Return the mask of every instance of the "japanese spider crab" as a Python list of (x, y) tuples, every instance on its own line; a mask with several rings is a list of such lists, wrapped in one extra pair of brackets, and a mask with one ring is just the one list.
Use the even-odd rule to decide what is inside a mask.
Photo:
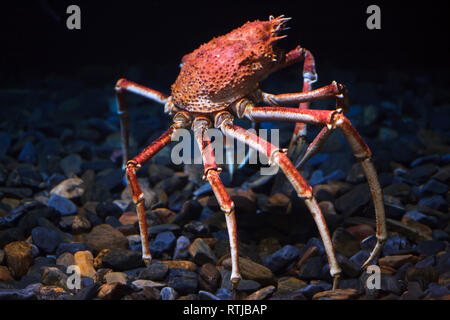
[[(369, 257), (362, 267), (364, 268), (378, 256), (387, 237), (387, 233), (382, 192), (375, 169), (371, 161), (371, 151), (351, 123), (342, 113), (348, 108), (347, 90), (345, 86), (334, 81), (329, 85), (312, 91), (311, 86), (317, 79), (313, 54), (299, 46), (285, 54), (273, 45), (287, 35), (280, 35), (289, 18), (271, 16), (268, 21), (258, 21), (249, 22), (225, 35), (213, 39), (182, 58), (180, 73), (172, 86), (170, 96), (121, 78), (115, 87), (119, 109), (124, 160), (124, 168), (138, 216), (142, 246), (142, 257), (147, 264), (151, 262), (143, 194), (137, 180), (136, 171), (171, 141), (172, 137), (179, 128), (191, 128), (201, 151), (204, 168), (204, 179), (209, 182), (222, 210), (225, 214), (229, 237), (232, 267), (231, 280), (235, 289), (240, 280), (235, 214), (234, 205), (219, 177), (220, 169), (216, 164), (211, 141), (207, 133), (210, 127), (218, 128), (225, 135), (247, 144), (263, 154), (280, 167), (299, 196), (303, 198), (313, 217), (323, 241), (333, 279), (333, 289), (337, 288), (341, 272), (324, 217), (309, 185), (296, 169), (320, 150), (325, 141), (336, 128), (341, 129), (361, 165), (369, 184), (374, 203), (377, 225), (377, 242)], [(127, 91), (163, 104), (165, 112), (174, 117), (170, 128), (132, 160), (128, 160), (128, 110), (125, 99)], [(255, 123), (266, 121), (287, 121), (296, 123), (289, 150), (294, 153), (304, 145), (307, 124), (320, 125), (322, 129), (295, 167), (288, 157), (286, 149), (281, 149), (240, 127), (233, 124), (233, 117), (246, 118)], [(275, 95), (261, 91), (258, 87), (260, 82), (273, 72), (299, 62), (303, 62), (303, 87), (302, 92)], [(310, 102), (334, 97), (337, 106), (331, 110), (309, 110)], [(297, 104), (296, 108), (283, 106)]]

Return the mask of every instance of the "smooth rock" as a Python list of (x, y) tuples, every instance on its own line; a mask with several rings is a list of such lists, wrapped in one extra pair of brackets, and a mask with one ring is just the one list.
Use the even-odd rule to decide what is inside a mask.
[(76, 265), (80, 268), (80, 272), (82, 277), (87, 277), (92, 278), (94, 277), (96, 272), (94, 266), (94, 258), (91, 252), (89, 251), (77, 251), (74, 255), (74, 261)]
[(70, 200), (55, 194), (49, 198), (48, 205), (48, 207), (54, 208), (57, 212), (58, 211), (62, 216), (75, 214), (77, 212), (77, 208), (74, 203)]
[(189, 251), (193, 259), (196, 264), (202, 265), (206, 263), (217, 263), (217, 259), (214, 253), (209, 246), (203, 239), (199, 238), (196, 238), (189, 247)]
[(27, 273), (33, 259), (31, 247), (29, 244), (23, 241), (17, 241), (7, 244), (4, 248), (5, 254), (8, 267), (13, 277), (17, 279), (20, 278)]
[(60, 234), (54, 230), (49, 228), (41, 227), (37, 227), (32, 230), (32, 240), (35, 245), (43, 252), (49, 254), (54, 253), (59, 244), (62, 242), (62, 238)]
[(170, 269), (169, 274), (167, 278), (167, 285), (175, 289), (178, 293), (183, 294), (196, 293), (198, 286), (198, 277), (196, 273), (189, 271), (185, 269)]
[(126, 249), (128, 246), (128, 241), (126, 237), (120, 232), (115, 229), (111, 226), (107, 224), (102, 224), (96, 226), (92, 229), (90, 233), (82, 235), (83, 242), (92, 247), (94, 253), (98, 253), (103, 249)]
[(75, 178), (70, 178), (65, 180), (61, 182), (57, 185), (50, 191), (50, 195), (57, 195), (64, 198), (71, 199), (77, 198), (82, 196), (85, 190), (84, 184), (83, 180), (77, 177), (73, 177)]
[(269, 268), (272, 272), (277, 273), (281, 272), (291, 263), (295, 260), (299, 258), (300, 252), (298, 248), (291, 245), (286, 245), (271, 255), (267, 256), (264, 260), (264, 265)]
[(139, 274), (139, 279), (157, 281), (162, 281), (168, 273), (169, 269), (168, 265), (163, 263), (152, 263), (151, 265), (144, 270)]

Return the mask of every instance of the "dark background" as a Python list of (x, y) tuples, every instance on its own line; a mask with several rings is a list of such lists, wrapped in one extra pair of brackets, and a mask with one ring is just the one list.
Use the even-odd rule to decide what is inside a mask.
[[(290, 24), (289, 37), (279, 44), (288, 50), (299, 44), (313, 51), (319, 66), (333, 65), (338, 68), (357, 68), (384, 71), (396, 68), (419, 73), (425, 71), (447, 72), (449, 65), (449, 22), (447, 4), (443, 1), (412, 2), (406, 1), (237, 1), (230, 2), (220, 1), (199, 2), (191, 1), (77, 1), (30, 0), (1, 3), (1, 44), (0, 63), (2, 74), (0, 85), (10, 87), (26, 78), (44, 76), (51, 74), (69, 74), (86, 65), (97, 65), (115, 69), (118, 65), (154, 65), (152, 72), (164, 78), (155, 87), (164, 90), (177, 76), (179, 62), (182, 56), (215, 36), (224, 34), (251, 19), (266, 20), (270, 14), (276, 16), (284, 14), (293, 18)], [(80, 31), (66, 29), (66, 7), (71, 4), (78, 4), (81, 8), (82, 19)], [(367, 8), (371, 3), (381, 6), (382, 30), (370, 30), (366, 29)]]

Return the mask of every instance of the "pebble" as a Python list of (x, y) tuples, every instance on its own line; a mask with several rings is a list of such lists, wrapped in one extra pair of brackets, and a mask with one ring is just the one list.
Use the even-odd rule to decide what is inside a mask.
[(417, 257), (411, 254), (408, 254), (404, 255), (395, 255), (387, 256), (383, 257), (378, 260), (379, 264), (381, 267), (385, 266), (390, 267), (394, 269), (398, 269), (399, 268), (403, 265), (407, 263), (415, 263), (419, 260), (418, 259)]
[(325, 283), (316, 283), (314, 284), (310, 284), (298, 290), (296, 290), (292, 293), (300, 293), (305, 297), (308, 299), (312, 299), (313, 296), (319, 292), (326, 291), (331, 289), (331, 284)]
[(83, 180), (77, 177), (73, 177), (75, 178), (64, 179), (66, 180), (62, 181), (58, 184), (50, 191), (50, 195), (57, 195), (64, 198), (68, 199), (72, 199), (77, 198), (82, 196), (85, 190), (84, 184)]
[(245, 300), (262, 300), (270, 298), (275, 291), (276, 290), (275, 286), (271, 285), (258, 290), (255, 292), (246, 297)]
[(68, 266), (76, 264), (75, 261), (74, 255), (72, 253), (68, 252), (65, 252), (58, 256), (58, 257), (55, 264), (64, 266), (67, 268)]
[(144, 262), (143, 262), (141, 253), (129, 250), (121, 249), (111, 249), (103, 255), (101, 261), (101, 265), (105, 268), (110, 268), (114, 270), (125, 271), (123, 270), (128, 270), (144, 266)]
[(8, 244), (4, 247), (4, 250), (6, 258), (6, 262), (11, 273), (14, 278), (18, 279), (25, 275), (28, 271), (32, 262), (33, 258), (31, 247), (27, 242), (21, 241), (15, 241)]
[(140, 289), (143, 289), (147, 287), (154, 288), (162, 288), (166, 285), (164, 283), (156, 282), (151, 280), (147, 280), (139, 279), (132, 282), (132, 284), (136, 287)]
[(151, 265), (142, 271), (139, 275), (139, 279), (157, 281), (162, 281), (168, 273), (169, 269), (168, 265), (163, 263), (152, 263)]
[(304, 262), (300, 269), (298, 273), (298, 277), (301, 279), (307, 280), (322, 279), (322, 270), (323, 264), (322, 259), (319, 255), (315, 257), (311, 257)]
[(138, 218), (136, 212), (128, 211), (126, 212), (125, 212), (120, 216), (119, 220), (122, 225), (135, 224), (137, 221), (138, 223)]
[(96, 272), (94, 266), (94, 258), (91, 252), (89, 251), (77, 251), (74, 255), (74, 261), (76, 265), (80, 268), (80, 272), (82, 277), (87, 277), (92, 278), (94, 277)]
[(264, 260), (264, 265), (270, 269), (273, 273), (279, 273), (283, 271), (291, 263), (295, 260), (299, 258), (300, 252), (298, 248), (291, 245), (286, 245), (274, 253), (268, 256)]
[(288, 277), (286, 278), (282, 278), (278, 280), (277, 291), (278, 294), (283, 294), (290, 293), (294, 291), (298, 290), (307, 286), (307, 283), (304, 281), (294, 277)]
[[(272, 270), (265, 266), (257, 263), (247, 258), (243, 257), (239, 257), (239, 262), (240, 272), (243, 278), (246, 279), (253, 280), (265, 286), (272, 285), (276, 284), (276, 280)], [(222, 261), (222, 265), (229, 270), (231, 270), (231, 259), (227, 258)]]
[(340, 289), (324, 291), (316, 293), (312, 298), (314, 300), (351, 300), (356, 299), (360, 296), (359, 295), (358, 291), (354, 289), (349, 288), (347, 289)]
[(220, 283), (220, 273), (214, 265), (210, 263), (203, 264), (199, 271), (199, 287), (211, 292), (215, 292), (218, 287)]
[(206, 241), (201, 238), (196, 238), (191, 244), (188, 249), (192, 257), (194, 262), (199, 265), (202, 265), (206, 263), (212, 263), (216, 264), (217, 263), (217, 259), (214, 253), (206, 242)]
[(35, 245), (44, 253), (51, 254), (55, 252), (57, 247), (63, 240), (60, 234), (56, 231), (52, 229), (43, 227), (37, 227), (32, 230), (32, 240)]
[(8, 268), (5, 266), (0, 265), (0, 282), (1, 282), (5, 283), (14, 281), (14, 280)]
[(133, 288), (130, 286), (117, 282), (110, 284), (106, 283), (100, 286), (100, 287), (97, 294), (97, 298), (105, 300), (119, 300), (126, 295), (132, 292), (133, 292)]
[(111, 226), (107, 224), (103, 224), (96, 226), (87, 234), (83, 234), (82, 241), (88, 245), (93, 249), (94, 253), (97, 253), (103, 249), (127, 249), (128, 245), (128, 241), (126, 237), (120, 232), (115, 229)]
[(61, 160), (60, 165), (66, 177), (73, 177), (71, 176), (76, 175), (80, 174), (81, 170), (82, 161), (81, 157), (77, 154), (70, 154)]
[(74, 254), (78, 251), (93, 251), (92, 247), (87, 244), (74, 242), (75, 243), (64, 243), (64, 242), (59, 244), (56, 250), (56, 255), (59, 256), (63, 253), (66, 252), (70, 252), (68, 253)]
[(108, 201), (104, 202), (99, 203), (95, 209), (96, 214), (101, 218), (104, 219), (109, 216), (112, 216), (118, 218), (122, 215), (122, 211), (120, 207), (118, 207), (115, 203)]
[(176, 238), (172, 231), (166, 231), (164, 232), (158, 233), (155, 239), (150, 245), (150, 250), (153, 254), (157, 255), (161, 255), (163, 252), (167, 252), (172, 250), (175, 246)]
[(178, 294), (175, 290), (174, 288), (168, 287), (163, 287), (165, 288), (161, 289), (160, 296), (161, 296), (161, 300), (176, 300), (178, 296)]
[(185, 259), (189, 257), (190, 255), (189, 250), (188, 250), (191, 243), (189, 239), (188, 238), (184, 236), (180, 236), (177, 240), (173, 257), (174, 260), (181, 259)]
[(49, 198), (48, 203), (48, 207), (54, 208), (57, 211), (63, 216), (75, 214), (77, 212), (77, 208), (75, 204), (70, 200), (61, 196), (54, 194)]
[(67, 289), (67, 285), (68, 275), (56, 267), (42, 267), (41, 270), (42, 279), (41, 282), (45, 285), (55, 286), (60, 287)]
[(168, 269), (179, 269), (177, 268), (183, 269), (194, 272), (197, 270), (197, 265), (191, 261), (185, 260), (167, 260), (161, 262), (165, 264), (170, 268)]
[(444, 250), (446, 246), (445, 242), (440, 241), (436, 240), (428, 240), (430, 241), (425, 241), (419, 242), (416, 248), (417, 251), (421, 254), (427, 255), (432, 255), (437, 253), (440, 251)]
[(335, 230), (332, 236), (332, 242), (334, 247), (336, 251), (341, 253), (347, 257), (351, 257), (357, 252), (359, 251), (360, 245), (360, 241), (345, 229), (340, 227)]
[(198, 286), (198, 277), (197, 273), (183, 269), (170, 269), (169, 274), (167, 278), (167, 285), (177, 291), (178, 293), (183, 295), (191, 293), (196, 293)]
[(73, 234), (78, 234), (86, 232), (90, 230), (91, 228), (91, 224), (89, 220), (84, 216), (80, 215), (73, 215), (71, 216), (63, 216), (59, 222), (59, 226), (62, 230), (70, 232)]

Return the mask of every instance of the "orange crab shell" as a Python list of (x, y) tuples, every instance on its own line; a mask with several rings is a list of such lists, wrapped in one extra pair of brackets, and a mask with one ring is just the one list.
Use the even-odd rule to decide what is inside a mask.
[(215, 38), (201, 46), (191, 53), (183, 57), (180, 73), (172, 87), (172, 100), (179, 108), (193, 112), (209, 113), (225, 109), (233, 102), (249, 94), (258, 87), (259, 82), (272, 72), (274, 68), (284, 56), (273, 47), (273, 43), (282, 38), (277, 34), (281, 29), (282, 24), (289, 19), (281, 17), (267, 21), (258, 21), (248, 22), (241, 27), (225, 35)]

